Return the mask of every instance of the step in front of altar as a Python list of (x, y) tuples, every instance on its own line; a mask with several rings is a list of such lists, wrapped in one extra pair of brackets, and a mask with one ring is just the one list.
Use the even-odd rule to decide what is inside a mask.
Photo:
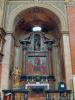
[(29, 96), (28, 100), (45, 100), (46, 99), (44, 94), (40, 93), (41, 94), (33, 93), (31, 94), (29, 94)]

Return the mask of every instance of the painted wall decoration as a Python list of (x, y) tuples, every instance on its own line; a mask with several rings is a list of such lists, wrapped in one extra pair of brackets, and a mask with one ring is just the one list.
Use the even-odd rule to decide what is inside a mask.
[(46, 57), (40, 57), (35, 56), (31, 57), (27, 57), (27, 74), (30, 75), (40, 74), (41, 75), (48, 75), (48, 58)]
[(14, 83), (14, 87), (19, 87), (20, 85), (20, 81), (21, 69), (17, 67), (14, 67), (13, 77)]
[(26, 71), (27, 75), (32, 75), (39, 74), (44, 75), (48, 75), (48, 53), (46, 57), (46, 53), (41, 53), (37, 54), (37, 52), (33, 52), (35, 53), (31, 52), (33, 53), (27, 54), (25, 61), (26, 59), (26, 63), (23, 64), (26, 64)]

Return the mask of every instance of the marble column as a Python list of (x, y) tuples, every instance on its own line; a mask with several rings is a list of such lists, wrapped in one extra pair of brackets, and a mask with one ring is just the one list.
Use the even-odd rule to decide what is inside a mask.
[(63, 40), (63, 48), (64, 52), (63, 50), (64, 54), (64, 58), (65, 70), (65, 75), (66, 79), (67, 89), (72, 89), (72, 70), (71, 57), (70, 47), (69, 34), (63, 34), (62, 38)]
[(22, 46), (20, 46), (20, 57), (19, 55), (20, 61), (19, 60), (20, 63), (19, 65), (20, 67), (22, 71), (23, 63), (23, 53)]
[(52, 53), (52, 48), (48, 48), (48, 56), (49, 66), (48, 64), (49, 70), (49, 75), (53, 75), (53, 66)]
[(26, 50), (23, 50), (23, 75), (27, 75), (27, 71), (26, 64)]
[(57, 45), (54, 45), (52, 49), (53, 62), (53, 70), (56, 81), (55, 86), (56, 84), (56, 89), (58, 85), (58, 81), (59, 83), (61, 80), (61, 67), (60, 58), (59, 53), (60, 55), (59, 49)]
[(22, 74), (22, 48), (19, 44), (18, 46), (15, 46), (15, 52), (14, 61), (14, 65), (13, 78), (14, 79), (13, 86), (15, 88), (19, 87), (20, 85), (19, 79), (21, 74)]
[(10, 82), (9, 78), (9, 74), (11, 63), (11, 61), (12, 57), (11, 57), (14, 47), (14, 39), (12, 35), (13, 34), (7, 34), (5, 38), (6, 41), (4, 47), (4, 52), (3, 50), (4, 55), (2, 63), (2, 68), (1, 81), (1, 90), (4, 89), (8, 89), (9, 87), (9, 82), (10, 84), (9, 80)]
[(14, 67), (19, 68), (23, 67), (22, 66), (22, 47), (20, 46), (16, 46), (15, 49), (15, 56), (14, 60), (15, 58), (14, 63)]

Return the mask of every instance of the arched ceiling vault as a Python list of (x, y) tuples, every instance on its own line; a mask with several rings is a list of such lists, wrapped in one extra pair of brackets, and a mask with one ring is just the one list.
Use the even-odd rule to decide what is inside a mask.
[(60, 28), (61, 26), (59, 18), (52, 12), (47, 9), (40, 7), (33, 7), (31, 8), (27, 8), (29, 9), (25, 10), (18, 14), (14, 22), (16, 23), (14, 23), (15, 27), (15, 31), (16, 35), (18, 32), (18, 34), (27, 33), (32, 31), (32, 27), (36, 26), (37, 25), (42, 27), (43, 31), (47, 33), (51, 32), (52, 34), (52, 31), (54, 36), (60, 35), (59, 34)]

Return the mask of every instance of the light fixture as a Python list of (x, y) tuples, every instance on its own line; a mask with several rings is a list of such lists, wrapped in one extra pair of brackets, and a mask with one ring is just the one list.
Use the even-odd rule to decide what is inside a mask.
[(39, 26), (34, 26), (32, 29), (33, 32), (38, 32), (42, 31), (42, 28)]
[(61, 88), (64, 88), (66, 86), (63, 84), (61, 84)]
[(67, 84), (63, 82), (59, 82), (58, 85), (58, 90), (61, 91), (65, 91), (67, 89), (66, 85)]

